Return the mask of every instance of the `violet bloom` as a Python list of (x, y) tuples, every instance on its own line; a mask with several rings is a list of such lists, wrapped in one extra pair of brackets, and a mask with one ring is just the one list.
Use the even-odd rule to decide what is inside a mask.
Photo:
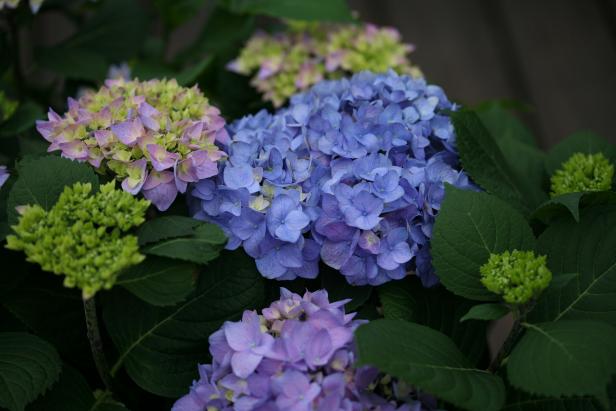
[[(228, 248), (241, 247), (257, 261), (257, 267), (264, 277), (285, 280), (299, 277), (312, 278), (318, 273), (318, 260), (339, 271), (349, 283), (356, 285), (377, 285), (413, 274), (418, 275), (426, 287), (438, 283), (429, 256), (429, 244), (433, 226), (443, 199), (445, 182), (463, 189), (476, 189), (461, 168), (455, 146), (455, 134), (448, 112), (456, 109), (439, 87), (391, 71), (385, 74), (360, 73), (349, 79), (320, 82), (305, 93), (293, 96), (290, 105), (272, 114), (262, 111), (234, 122), (228, 129), (231, 135), (229, 144), (224, 148), (229, 157), (220, 162), (221, 174), (195, 183), (189, 190), (191, 212), (194, 217), (219, 224), (229, 236)], [(238, 192), (241, 201), (230, 202), (229, 190)]]
[(366, 321), (354, 320), (355, 313), (346, 314), (343, 307), (349, 300), (330, 302), (326, 291), (307, 292), (302, 296), (281, 288), (281, 297), (260, 313), (246, 310), (240, 322), (227, 322), (209, 338), (209, 348), (213, 364), (198, 365), (199, 379), (193, 383), (188, 393), (173, 404), (172, 411), (232, 410), (237, 411), (343, 411), (357, 410), (376, 411), (435, 411), (437, 407), (435, 398), (387, 376), (372, 366), (357, 367), (353, 336), (358, 326)]
[(10, 173), (8, 171), (6, 166), (2, 165), (0, 165), (0, 187), (2, 187), (9, 178), (10, 177)]

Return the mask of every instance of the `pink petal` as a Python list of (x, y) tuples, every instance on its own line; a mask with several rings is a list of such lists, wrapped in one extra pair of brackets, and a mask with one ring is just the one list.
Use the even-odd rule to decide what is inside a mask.
[(139, 118), (134, 118), (136, 119), (126, 121), (115, 125), (111, 125), (111, 129), (115, 136), (123, 143), (129, 146), (135, 145), (138, 138), (142, 136), (145, 132), (142, 122)]

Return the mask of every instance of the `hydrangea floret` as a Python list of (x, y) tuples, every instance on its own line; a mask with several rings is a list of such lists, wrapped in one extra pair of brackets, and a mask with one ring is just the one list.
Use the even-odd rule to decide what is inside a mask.
[(6, 166), (4, 165), (0, 165), (0, 187), (2, 187), (10, 177), (10, 174)]
[(596, 191), (606, 191), (611, 189), (614, 173), (614, 165), (601, 153), (591, 154), (575, 153), (566, 161), (562, 164), (561, 168), (556, 171), (551, 178), (551, 196), (554, 197), (568, 193)]
[(399, 31), (389, 27), (380, 28), (371, 24), (338, 24), (289, 22), (287, 30), (273, 34), (259, 32), (248, 41), (238, 58), (227, 65), (231, 71), (246, 75), (254, 75), (250, 83), (263, 94), (264, 99), (271, 102), (277, 107), (283, 105), (291, 95), (304, 90), (323, 79), (335, 79), (365, 70), (382, 73), (391, 68), (402, 74), (421, 75), (420, 71), (409, 61), (408, 54), (414, 49), (413, 45), (401, 43)]
[(178, 192), (184, 193), (188, 183), (218, 174), (217, 162), (224, 154), (214, 143), (227, 141), (228, 136), (224, 127), (225, 123), (218, 109), (210, 104), (196, 86), (189, 88), (182, 87), (174, 80), (127, 81), (119, 78), (107, 80), (104, 86), (96, 92), (87, 93), (77, 100), (69, 99), (67, 113), (62, 117), (50, 109), (47, 121), (37, 121), (37, 129), (50, 144), (48, 151), (60, 150), (63, 156), (74, 160), (90, 162), (100, 173), (111, 171), (121, 183), (124, 190), (134, 195), (140, 192), (161, 211), (166, 210), (174, 200)]
[(114, 189), (114, 181), (101, 186), (99, 192), (91, 195), (92, 185), (80, 183), (66, 187), (55, 205), (48, 212), (39, 205), (27, 205), (19, 208), (21, 214), (18, 224), (12, 227), (16, 234), (7, 236), (7, 248), (14, 250), (23, 250), (30, 262), (38, 263), (43, 270), (65, 275), (64, 285), (68, 287), (78, 287), (82, 289), (84, 299), (89, 298), (101, 289), (108, 289), (112, 287), (120, 271), (143, 260), (144, 256), (139, 253), (137, 237), (126, 232), (146, 221), (144, 217), (150, 201), (137, 199), (128, 193)]
[(364, 72), (347, 79), (321, 82), (305, 93), (294, 96), (289, 106), (272, 115), (264, 111), (237, 121), (230, 126), (231, 141), (227, 148), (228, 159), (221, 164), (221, 173), (215, 178), (203, 180), (193, 185), (189, 198), (193, 217), (220, 224), (229, 237), (228, 248), (233, 249), (240, 246), (255, 259), (259, 270), (265, 277), (286, 280), (298, 277), (315, 278), (319, 270), (319, 260), (342, 273), (349, 283), (357, 285), (376, 285), (405, 277), (413, 269), (427, 287), (437, 282), (431, 262), (429, 243), (434, 222), (444, 195), (444, 182), (463, 189), (475, 189), (459, 166), (453, 126), (447, 112), (456, 108), (438, 86), (391, 71), (382, 75)]
[(500, 254), (491, 254), (487, 263), (480, 267), (481, 283), (492, 292), (501, 295), (506, 303), (516, 305), (524, 304), (536, 297), (548, 286), (552, 278), (552, 274), (546, 265), (546, 256), (536, 256), (533, 251), (524, 251), (515, 250), (504, 252)]
[(213, 364), (198, 365), (200, 379), (193, 383), (189, 393), (173, 404), (172, 411), (234, 410), (253, 411), (284, 411), (288, 410), (309, 411), (361, 410), (388, 411), (412, 411), (433, 410), (437, 407), (434, 397), (418, 391), (383, 374), (371, 366), (355, 367), (356, 356), (353, 341), (355, 329), (364, 321), (354, 320), (355, 314), (345, 314), (343, 307), (349, 300), (330, 302), (326, 291), (307, 292), (302, 296), (281, 288), (281, 298), (260, 312), (245, 311), (240, 322), (227, 322), (209, 338), (209, 348)]

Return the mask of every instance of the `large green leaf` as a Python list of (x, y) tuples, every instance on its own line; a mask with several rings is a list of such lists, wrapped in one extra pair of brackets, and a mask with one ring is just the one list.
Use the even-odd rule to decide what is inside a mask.
[(616, 339), (616, 328), (608, 324), (594, 321), (577, 321), (573, 320), (536, 324), (523, 324), (527, 329), (525, 334), (513, 350), (507, 362), (507, 376), (511, 384), (532, 394), (551, 396), (576, 396), (591, 395), (597, 397), (605, 403), (607, 398), (607, 386), (616, 371), (616, 351), (612, 348)]
[(441, 286), (425, 289), (417, 278), (407, 278), (400, 281), (390, 282), (378, 288), (378, 294), (382, 304), (384, 317), (388, 319), (396, 319), (408, 321), (428, 326), (445, 334), (451, 338), (462, 352), (476, 365), (484, 356), (486, 347), (486, 339), (478, 336), (484, 336), (486, 332), (486, 323), (476, 321), (464, 323), (460, 323), (463, 316), (472, 307), (474, 303), (453, 294)]
[(502, 200), (485, 193), (460, 190), (448, 185), (443, 203), (435, 224), (431, 242), (433, 262), (437, 275), (443, 284), (451, 291), (466, 298), (478, 300), (497, 300), (498, 296), (488, 291), (480, 282), (480, 267), (487, 262), (491, 253), (499, 253), (509, 250), (534, 250), (535, 240), (531, 230), (523, 216)]
[(88, 383), (80, 373), (70, 366), (64, 365), (58, 381), (52, 386), (54, 387), (27, 407), (27, 411), (89, 411), (94, 403), (94, 397)]
[(203, 224), (194, 229), (194, 235), (190, 237), (184, 237), (174, 238), (151, 245), (146, 246), (143, 251), (147, 254), (193, 262), (199, 264), (204, 264), (216, 258), (226, 242), (226, 238), (222, 230), (217, 226), (213, 224)]
[(616, 147), (604, 139), (591, 132), (586, 131), (574, 133), (551, 149), (546, 158), (545, 163), (547, 173), (550, 177), (566, 161), (575, 153), (579, 152), (587, 154), (593, 154), (601, 152), (616, 165)]
[(351, 12), (345, 0), (313, 0), (309, 1), (301, 0), (227, 0), (226, 3), (232, 12), (241, 13), (262, 14), (280, 18), (300, 20), (341, 21), (347, 22), (352, 20)]
[(493, 304), (481, 304), (473, 306), (464, 316), (460, 318), (460, 321), (475, 320), (481, 320), (486, 321), (495, 320), (501, 318), (511, 311), (504, 305), (491, 303)]
[(47, 156), (36, 159), (23, 159), (18, 166), (19, 177), (11, 189), (7, 203), (8, 218), (11, 225), (16, 223), (18, 215), (15, 207), (28, 204), (38, 204), (48, 211), (53, 206), (66, 186), (71, 185), (77, 182), (92, 183), (93, 191), (98, 190), (98, 179), (91, 166), (55, 156)]
[(513, 114), (509, 103), (500, 101), (485, 102), (476, 108), (476, 112), (482, 122), (492, 135), (496, 138), (497, 142), (510, 139), (515, 140), (527, 146), (536, 147), (536, 143), (535, 138), (529, 129)]
[(121, 274), (116, 283), (125, 288), (138, 297), (152, 305), (163, 306), (172, 305), (184, 300), (189, 293), (194, 289), (196, 269), (193, 264), (152, 256), (148, 256), (142, 263), (131, 267)]
[(370, 364), (389, 374), (416, 386), (462, 409), (482, 411), (500, 410), (505, 400), (504, 384), (499, 377), (482, 370), (475, 369), (468, 360), (448, 337), (428, 327), (399, 320), (384, 320), (373, 321), (358, 328), (356, 338), (359, 365)]
[(616, 204), (616, 193), (612, 191), (602, 191), (600, 192), (583, 192), (569, 193), (557, 196), (543, 203), (532, 213), (531, 218), (539, 220), (548, 223), (553, 217), (571, 214), (576, 221), (579, 222), (580, 209), (594, 205), (603, 204)]
[(521, 181), (509, 166), (507, 161), (494, 139), (476, 114), (468, 109), (450, 113), (451, 114), (457, 137), (457, 144), (461, 162), (464, 168), (474, 181), (487, 191), (505, 200), (518, 209), (525, 211), (535, 206), (534, 201), (535, 194), (528, 185)]
[(184, 302), (169, 308), (154, 307), (118, 290), (114, 290), (104, 307), (104, 320), (119, 353), (112, 370), (113, 375), (123, 366), (134, 381), (144, 389), (161, 396), (174, 397), (184, 394), (190, 383), (197, 375), (197, 363), (208, 360), (207, 342), (209, 335), (219, 328), (224, 321), (239, 318), (243, 310), (260, 308), (263, 303), (265, 291), (264, 279), (257, 271), (253, 260), (241, 252), (227, 253), (210, 264), (200, 276), (196, 292), (188, 297)]
[(583, 211), (579, 223), (575, 223), (571, 218), (563, 218), (555, 222), (539, 237), (538, 244), (539, 253), (548, 255), (548, 266), (555, 276), (572, 273), (578, 273), (579, 277), (562, 287), (554, 287), (550, 286), (531, 314), (532, 321), (554, 321), (564, 319), (592, 319), (604, 321), (616, 325), (616, 205), (607, 205), (588, 208)]
[(139, 245), (142, 246), (146, 244), (153, 243), (166, 239), (179, 237), (192, 236), (196, 227), (202, 225), (204, 222), (185, 216), (174, 215), (155, 218), (146, 222), (139, 227), (137, 233), (139, 240)]
[(18, 333), (6, 332), (0, 334), (0, 405), (12, 411), (23, 410), (25, 406), (45, 391), (56, 382), (61, 370), (61, 361), (55, 349), (50, 344), (36, 336), (25, 333)]
[(73, 79), (88, 80), (99, 82), (105, 78), (107, 71), (108, 63), (105, 57), (93, 50), (89, 49), (61, 47), (51, 47), (38, 50), (36, 56), (37, 61), (41, 66), (65, 77)]
[(503, 411), (604, 411), (603, 407), (593, 398), (589, 396), (583, 397), (558, 398), (548, 397), (539, 397), (519, 392), (508, 393), (507, 404), (503, 407)]
[(43, 110), (37, 104), (30, 102), (26, 102), (19, 105), (14, 114), (5, 122), (0, 125), (0, 137), (11, 137), (23, 132), (35, 126), (35, 121), (43, 116)]

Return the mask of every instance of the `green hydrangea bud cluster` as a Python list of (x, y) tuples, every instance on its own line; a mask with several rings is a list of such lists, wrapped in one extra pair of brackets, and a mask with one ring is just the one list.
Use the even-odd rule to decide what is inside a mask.
[(10, 118), (15, 112), (18, 106), (18, 102), (11, 99), (6, 96), (4, 92), (0, 90), (0, 123)]
[(553, 275), (546, 266), (546, 256), (537, 256), (531, 251), (523, 251), (513, 250), (512, 252), (506, 251), (500, 254), (491, 254), (489, 260), (480, 268), (481, 282), (486, 288), (492, 292), (503, 296), (504, 301), (510, 304), (521, 305), (538, 296), (549, 284)]
[(249, 40), (239, 57), (228, 65), (229, 70), (246, 75), (255, 74), (251, 82), (263, 95), (264, 99), (271, 102), (277, 107), (283, 105), (290, 96), (306, 89), (323, 79), (335, 79), (351, 74), (366, 70), (378, 73), (392, 69), (401, 74), (409, 74), (413, 76), (421, 76), (419, 69), (411, 64), (407, 55), (414, 49), (412, 45), (401, 43), (399, 31), (388, 27), (380, 28), (371, 24), (358, 25), (352, 24), (328, 24), (320, 23), (288, 22), (288, 30), (271, 35), (266, 33), (258, 33)]
[(39, 205), (30, 205), (20, 208), (20, 216), (18, 224), (12, 227), (16, 235), (7, 236), (7, 248), (14, 250), (24, 250), (28, 261), (40, 264), (43, 270), (65, 275), (64, 285), (68, 287), (78, 287), (82, 289), (84, 299), (89, 298), (101, 289), (108, 289), (112, 287), (120, 271), (143, 260), (144, 256), (139, 253), (137, 236), (125, 234), (130, 229), (145, 222), (144, 216), (150, 202), (146, 200), (138, 200), (130, 194), (114, 188), (115, 183), (111, 182), (100, 187), (100, 191), (91, 196), (92, 184), (77, 183), (71, 187), (66, 187), (55, 205), (48, 212)]
[(576, 192), (601, 191), (610, 190), (614, 173), (614, 167), (602, 153), (591, 154), (575, 153), (555, 172), (551, 178), (551, 196), (553, 197), (564, 194)]

